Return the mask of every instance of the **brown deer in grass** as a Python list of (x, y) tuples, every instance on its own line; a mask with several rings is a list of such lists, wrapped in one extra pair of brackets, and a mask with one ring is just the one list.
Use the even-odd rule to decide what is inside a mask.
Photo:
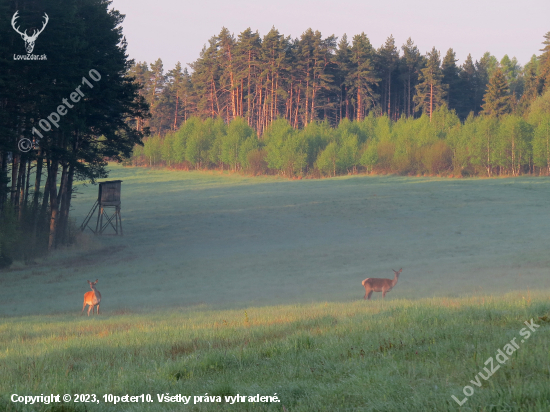
[(362, 285), (364, 286), (365, 290), (365, 294), (364, 299), (370, 300), (371, 296), (373, 292), (382, 292), (383, 299), (388, 291), (389, 291), (397, 284), (399, 276), (403, 269), (396, 271), (392, 269), (395, 274), (394, 279), (376, 278), (368, 278), (362, 281)]
[(89, 317), (90, 308), (92, 310), (92, 314), (94, 314), (94, 306), (97, 306), (97, 314), (99, 314), (99, 307), (101, 299), (101, 295), (99, 291), (95, 287), (98, 281), (97, 278), (95, 282), (87, 281), (89, 284), (92, 290), (91, 292), (86, 292), (84, 295), (84, 299), (83, 306), (81, 314), (82, 314), (84, 310), (86, 305), (89, 305), (87, 313)]

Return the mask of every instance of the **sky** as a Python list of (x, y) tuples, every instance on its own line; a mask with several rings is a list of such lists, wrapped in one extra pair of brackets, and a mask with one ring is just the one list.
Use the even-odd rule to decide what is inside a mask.
[(453, 48), (460, 66), (470, 52), (475, 62), (488, 51), (499, 60), (506, 54), (511, 58), (515, 56), (521, 65), (525, 65), (533, 54), (540, 55), (545, 33), (550, 32), (550, 0), (463, 0), (459, 1), (437, 0), (348, 0), (344, 2), (336, 0), (183, 0), (113, 0), (112, 7), (127, 15), (122, 26), (127, 40), (130, 58), (151, 63), (161, 57), (165, 71), (172, 69), (179, 60), (184, 68), (197, 59), (204, 45), (224, 27), (236, 36), (249, 27), (264, 37), (273, 26), (282, 34), (296, 38), (309, 28), (320, 31), (324, 38), (333, 34), (339, 38), (346, 33), (350, 41), (355, 34), (366, 33), (375, 48), (379, 48), (393, 34), (398, 49), (411, 37), (423, 55), (435, 46), (443, 57), (449, 48)]

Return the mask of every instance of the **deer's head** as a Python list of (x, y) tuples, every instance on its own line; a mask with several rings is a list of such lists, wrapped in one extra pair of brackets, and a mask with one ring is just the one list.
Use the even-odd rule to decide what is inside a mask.
[(32, 35), (27, 35), (27, 30), (21, 32), (17, 26), (16, 28), (16, 20), (19, 16), (18, 15), (18, 11), (16, 11), (13, 16), (11, 22), (13, 28), (17, 33), (21, 35), (22, 38), (25, 42), (25, 47), (28, 54), (32, 53), (34, 48), (36, 39), (46, 26), (49, 20), (48, 14), (44, 13), (45, 20), (41, 29), (34, 29)]

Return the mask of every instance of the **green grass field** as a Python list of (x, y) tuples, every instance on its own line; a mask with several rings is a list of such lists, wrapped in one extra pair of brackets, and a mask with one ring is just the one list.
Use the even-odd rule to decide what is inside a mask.
[[(123, 237), (84, 235), (77, 246), (27, 266), (18, 263), (0, 274), (0, 410), (17, 411), (173, 410), (374, 411), (550, 411), (550, 353), (549, 349), (550, 281), (549, 227), (550, 182), (547, 178), (483, 179), (446, 179), (385, 176), (353, 176), (321, 180), (287, 180), (270, 177), (251, 178), (227, 174), (150, 170), (113, 166), (110, 179), (122, 179)], [(27, 404), (10, 402), (13, 394), (32, 396), (52, 394), (95, 394), (100, 403)], [(382, 301), (380, 292), (364, 302), (361, 281), (367, 277), (393, 277), (393, 270), (403, 268), (399, 283)], [(100, 317), (80, 317), (83, 294), (89, 290), (86, 280), (100, 279), (96, 287), (102, 294)], [(478, 378), (488, 360), (515, 337), (519, 347), (488, 380)], [(97, 197), (97, 186), (81, 186), (71, 214), (79, 225)], [(280, 402), (194, 402), (194, 396), (276, 395)], [(105, 393), (115, 396), (150, 394), (154, 402), (118, 403), (104, 402)], [(191, 396), (190, 405), (158, 402), (157, 394)], [(527, 340), (520, 332), (531, 318), (539, 326)], [(467, 384), (473, 392), (460, 407), (451, 395), (462, 401)]]

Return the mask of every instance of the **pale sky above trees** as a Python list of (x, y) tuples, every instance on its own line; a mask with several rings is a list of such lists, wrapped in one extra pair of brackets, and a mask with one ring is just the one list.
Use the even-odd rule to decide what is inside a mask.
[(464, 0), (458, 3), (445, 0), (421, 0), (414, 2), (407, 0), (350, 0), (343, 2), (324, 0), (279, 0), (275, 1), (255, 0), (200, 0), (190, 1), (168, 0), (114, 0), (112, 6), (127, 16), (122, 27), (129, 44), (128, 50), (131, 57), (138, 61), (154, 62), (160, 56), (166, 68), (172, 68), (178, 60), (184, 67), (197, 59), (204, 44), (225, 26), (236, 36), (249, 27), (263, 36), (274, 26), (285, 36), (299, 37), (308, 27), (320, 31), (324, 37), (334, 34), (340, 39), (345, 32), (349, 38), (364, 31), (375, 48), (380, 47), (390, 35), (394, 36), (398, 49), (410, 36), (423, 55), (434, 47), (443, 55), (450, 48), (454, 48), (460, 66), (470, 52), (475, 62), (487, 51), (500, 59), (506, 54), (516, 57), (521, 65), (525, 65), (533, 54), (539, 55), (544, 34), (550, 31), (550, 0), (503, 1), (499, 0)]

